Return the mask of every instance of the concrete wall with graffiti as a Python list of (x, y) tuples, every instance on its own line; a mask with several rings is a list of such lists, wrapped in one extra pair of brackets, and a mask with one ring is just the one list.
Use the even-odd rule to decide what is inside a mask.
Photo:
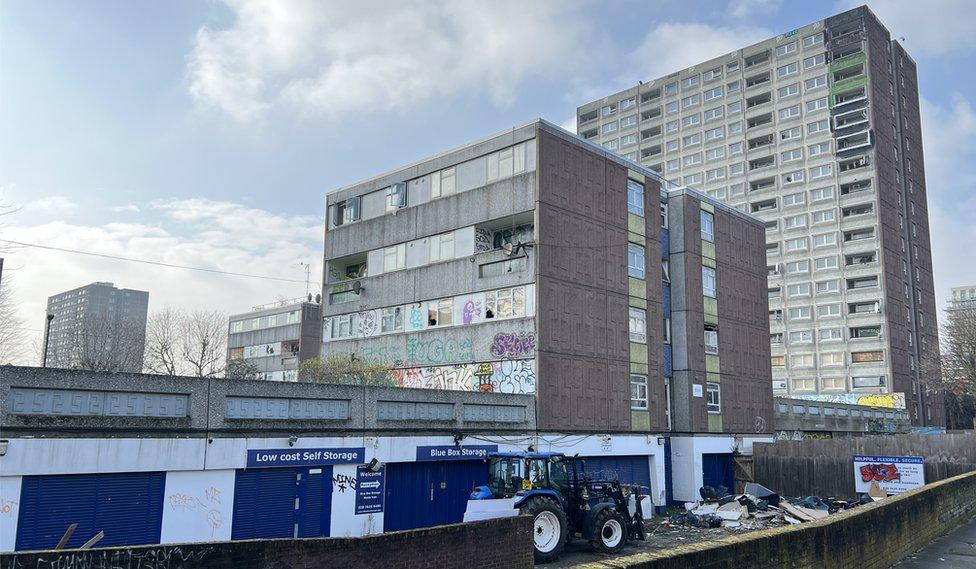
[(534, 318), (516, 318), (514, 319), (483, 322), (478, 324), (426, 329), (421, 331), (331, 341), (325, 344), (326, 354), (352, 354), (368, 362), (388, 365), (396, 368), (392, 379), (400, 387), (531, 394), (536, 392), (535, 358), (537, 349)]
[(849, 393), (838, 393), (836, 394), (794, 394), (792, 398), (824, 402), (899, 409), (906, 409), (904, 393), (871, 394)]

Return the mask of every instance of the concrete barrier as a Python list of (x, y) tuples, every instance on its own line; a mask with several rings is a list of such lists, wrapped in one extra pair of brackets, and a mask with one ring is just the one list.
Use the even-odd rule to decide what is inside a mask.
[(44, 551), (0, 555), (0, 569), (232, 569), (239, 568), (274, 569), (296, 569), (310, 567), (364, 567), (416, 569), (435, 567), (439, 569), (472, 569), (478, 567), (529, 569), (533, 568), (532, 520), (528, 515), (486, 521), (380, 534), (366, 537), (256, 540), (228, 542), (123, 547), (94, 550)]
[(886, 569), (905, 556), (923, 547), (976, 515), (976, 471), (951, 478), (865, 506), (861, 506), (817, 521), (744, 534), (705, 544), (688, 545), (673, 549), (632, 555), (579, 565), (576, 569), (686, 569), (690, 568), (729, 569), (788, 567), (795, 569), (809, 568), (854, 569)]

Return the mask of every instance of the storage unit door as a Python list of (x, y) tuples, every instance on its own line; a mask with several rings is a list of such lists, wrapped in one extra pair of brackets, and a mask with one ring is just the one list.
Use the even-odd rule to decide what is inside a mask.
[(615, 456), (583, 457), (586, 464), (585, 473), (595, 480), (601, 479), (608, 480), (618, 479), (622, 484), (636, 484), (642, 486), (645, 493), (650, 493), (650, 468), (649, 455), (635, 455), (633, 456)]
[(100, 531), (104, 531), (104, 536), (94, 547), (155, 544), (160, 540), (165, 472), (129, 473), (34, 476), (23, 477), (19, 520), (17, 528), (16, 550), (50, 549), (57, 545), (71, 523), (79, 524), (64, 548), (70, 549), (81, 546)]
[(487, 484), (487, 464), (482, 460), (472, 461), (441, 461), (386, 464), (386, 491), (384, 521), (384, 531), (394, 531), (462, 522), (468, 498), (475, 486)]
[(730, 453), (724, 453), (710, 454), (706, 453), (702, 455), (703, 475), (703, 486), (709, 486), (716, 488), (719, 486), (725, 486), (731, 494), (735, 492), (734, 479), (734, 468), (733, 455)]
[(232, 540), (267, 538), (316, 537), (329, 535), (331, 511), (332, 477), (332, 466), (313, 467), (275, 468), (239, 470), (236, 474)]

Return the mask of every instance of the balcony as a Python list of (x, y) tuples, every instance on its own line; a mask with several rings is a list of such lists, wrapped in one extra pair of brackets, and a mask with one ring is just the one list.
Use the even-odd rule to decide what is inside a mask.
[(872, 179), (867, 179), (865, 180), (860, 180), (847, 183), (840, 185), (840, 194), (843, 196), (854, 194), (865, 191), (870, 191), (872, 188)]
[(578, 125), (582, 126), (593, 121), (597, 120), (599, 115), (598, 110), (594, 110), (580, 115), (579, 114)]
[(651, 158), (655, 156), (660, 155), (662, 151), (662, 148), (659, 144), (648, 148), (642, 149), (641, 154), (641, 158), (644, 159)]
[(580, 135), (585, 139), (589, 140), (597, 137), (598, 133), (598, 128), (593, 128), (584, 131), (580, 131)]
[(860, 102), (867, 101), (866, 86), (861, 86), (856, 88), (847, 90), (843, 92), (837, 93), (831, 96), (831, 108), (835, 108), (848, 105), (852, 105)]
[(845, 243), (851, 243), (873, 239), (876, 236), (874, 227), (870, 227), (866, 228), (861, 228), (849, 230), (844, 232), (843, 237)]
[(773, 113), (766, 113), (761, 115), (747, 119), (747, 128), (755, 128), (760, 127), (766, 125), (771, 125), (773, 122)]
[(752, 213), (756, 213), (775, 210), (777, 209), (777, 203), (776, 199), (771, 199), (765, 200), (759, 202), (755, 202), (750, 205), (750, 209)]
[(771, 189), (775, 189), (776, 185), (776, 181), (775, 177), (770, 177), (750, 182), (750, 192), (757, 192)]
[(744, 68), (747, 69), (769, 63), (771, 59), (771, 54), (769, 50), (765, 50), (765, 51), (748, 56), (744, 60)]
[(870, 166), (871, 162), (868, 156), (859, 156), (846, 160), (842, 160), (838, 162), (838, 169), (840, 174), (848, 173), (857, 170), (866, 168)]
[(845, 266), (850, 267), (862, 267), (873, 266), (877, 264), (877, 252), (874, 251), (860, 253), (848, 254), (845, 257)]
[(649, 128), (645, 129), (641, 131), (641, 140), (644, 141), (656, 138), (662, 135), (662, 127), (659, 125)]
[(771, 75), (769, 71), (746, 78), (745, 83), (746, 89), (751, 89), (765, 84), (769, 82), (771, 78)]
[(641, 112), (641, 120), (646, 121), (655, 119), (662, 116), (662, 108), (659, 106)]
[(837, 137), (837, 152), (851, 151), (869, 147), (873, 144), (872, 132), (868, 130)]
[(746, 108), (749, 109), (759, 106), (771, 103), (772, 99), (771, 92), (766, 92), (756, 95), (755, 95), (746, 99)]
[(843, 112), (834, 115), (833, 119), (834, 129), (839, 130), (854, 127), (860, 125), (867, 125), (869, 121), (869, 113), (867, 108), (862, 108)]
[(864, 204), (860, 204), (842, 208), (842, 218), (846, 219), (854, 217), (863, 216), (873, 214), (874, 210), (873, 203), (868, 203)]
[(757, 149), (771, 146), (774, 142), (774, 138), (772, 134), (767, 135), (758, 137), (748, 140), (748, 149), (753, 150)]
[(830, 72), (837, 72), (854, 66), (863, 65), (866, 60), (866, 54), (859, 49), (858, 49), (838, 58), (835, 57), (831, 63), (829, 68)]
[(657, 88), (646, 92), (642, 94), (640, 100), (641, 104), (651, 102), (660, 99), (661, 95), (661, 88)]
[(753, 160), (750, 159), (748, 168), (750, 172), (767, 168), (775, 167), (775, 157), (771, 155)]

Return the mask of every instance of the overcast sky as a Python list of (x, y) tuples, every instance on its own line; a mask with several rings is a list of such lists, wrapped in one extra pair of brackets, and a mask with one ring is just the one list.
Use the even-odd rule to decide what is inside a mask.
[[(311, 264), (313, 282), (321, 273), (323, 205), (326, 191), (537, 117), (571, 126), (577, 105), (842, 11), (857, 2), (706, 1), (538, 1), (310, 2), (274, 0), (65, 2), (40, 0), (0, 1), (0, 202), (20, 209), (0, 219), (0, 238), (182, 264), (295, 279), (295, 283), (213, 275), (28, 248), (7, 249), (5, 270), (35, 337), (43, 325), (46, 296), (97, 280), (150, 291), (150, 311), (168, 306), (213, 307), (232, 313), (278, 298), (305, 294), (303, 262)], [(951, 286), (976, 283), (976, 112), (974, 108), (976, 37), (969, 22), (971, 0), (888, 0), (868, 3), (897, 38), (901, 37), (920, 68), (924, 142), (939, 303)]]

